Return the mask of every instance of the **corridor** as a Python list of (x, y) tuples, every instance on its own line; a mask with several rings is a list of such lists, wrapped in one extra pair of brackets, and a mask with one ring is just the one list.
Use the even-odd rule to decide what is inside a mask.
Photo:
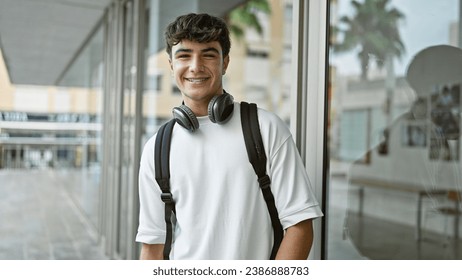
[(102, 260), (107, 259), (98, 243), (95, 227), (90, 221), (76, 202), (71, 192), (72, 185), (76, 184), (79, 176), (72, 176), (71, 172), (82, 172), (80, 171), (67, 171), (48, 169), (42, 170), (0, 170), (0, 260)]

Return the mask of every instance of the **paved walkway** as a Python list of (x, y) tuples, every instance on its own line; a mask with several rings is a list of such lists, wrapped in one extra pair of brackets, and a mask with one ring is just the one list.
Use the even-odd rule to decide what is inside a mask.
[[(0, 260), (84, 260), (107, 259), (97, 242), (97, 235), (95, 229), (72, 198), (66, 181), (62, 175), (58, 175), (59, 171), (47, 170), (0, 170)], [(72, 176), (73, 179), (78, 176)]]

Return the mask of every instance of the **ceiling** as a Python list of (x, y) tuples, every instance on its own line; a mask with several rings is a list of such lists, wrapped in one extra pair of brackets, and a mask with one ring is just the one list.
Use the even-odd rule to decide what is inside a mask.
[(103, 15), (106, 7), (112, 0), (0, 0), (0, 45), (12, 84), (17, 84), (54, 85), (57, 79), (66, 67)]
[[(58, 79), (95, 28), (103, 16), (106, 8), (113, 0), (0, 0), (0, 46), (12, 84), (41, 85), (55, 85)], [(162, 8), (159, 14), (161, 18), (160, 21), (165, 21), (164, 17), (170, 18), (174, 14), (178, 15), (181, 10), (195, 10), (219, 14), (235, 6), (244, 0), (227, 0), (219, 4), (214, 0), (148, 0)]]

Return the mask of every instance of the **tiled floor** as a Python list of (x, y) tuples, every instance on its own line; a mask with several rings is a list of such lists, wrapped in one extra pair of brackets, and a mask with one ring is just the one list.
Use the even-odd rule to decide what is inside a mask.
[(108, 259), (103, 253), (97, 241), (97, 235), (93, 225), (76, 204), (70, 193), (65, 181), (58, 179), (55, 172), (51, 170), (0, 170), (0, 259), (7, 260), (77, 260)]
[[(97, 174), (84, 173), (88, 171), (42, 170), (0, 170), (0, 260), (83, 260), (106, 259), (97, 241), (97, 236), (94, 224), (97, 219), (97, 190), (94, 186), (97, 181)], [(416, 241), (413, 227), (393, 223), (371, 218), (365, 215), (361, 217), (352, 216), (349, 234), (344, 236), (345, 206), (344, 198), (346, 187), (342, 187), (341, 182), (335, 182), (337, 187), (336, 192), (338, 196), (332, 196), (334, 206), (328, 214), (328, 259), (462, 259), (462, 253), (459, 249), (462, 245), (461, 241), (448, 240), (447, 237), (426, 232), (421, 242)]]
[(366, 214), (359, 216), (357, 213), (349, 212), (349, 219), (346, 219), (347, 209), (346, 199), (348, 188), (345, 178), (332, 178), (331, 187), (330, 207), (328, 212), (327, 243), (327, 259), (351, 259), (405, 260), (435, 260), (462, 259), (462, 239), (456, 240), (449, 235), (453, 233), (451, 227), (446, 234), (438, 234), (433, 231), (423, 230), (421, 242), (416, 240), (415, 228), (413, 225), (393, 222), (371, 217)]
[(388, 222), (364, 216), (353, 215), (350, 217), (352, 226), (349, 237), (361, 253), (371, 259), (388, 260), (437, 260), (462, 259), (462, 253), (460, 249), (462, 247), (461, 239), (457, 240), (447, 236), (428, 232), (424, 232), (422, 240), (418, 241), (415, 238), (414, 228), (400, 224)]

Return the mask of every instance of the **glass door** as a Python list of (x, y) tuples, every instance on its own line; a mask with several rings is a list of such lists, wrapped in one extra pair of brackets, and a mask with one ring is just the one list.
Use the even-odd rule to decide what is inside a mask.
[(460, 249), (462, 245), (459, 233), (460, 193), (462, 189), (460, 136), (462, 65), (461, 34), (462, 0), (421, 1), (405, 0), (363, 1), (338, 0), (330, 2), (329, 90), (328, 135), (329, 157), (327, 223), (327, 259), (462, 259)]

